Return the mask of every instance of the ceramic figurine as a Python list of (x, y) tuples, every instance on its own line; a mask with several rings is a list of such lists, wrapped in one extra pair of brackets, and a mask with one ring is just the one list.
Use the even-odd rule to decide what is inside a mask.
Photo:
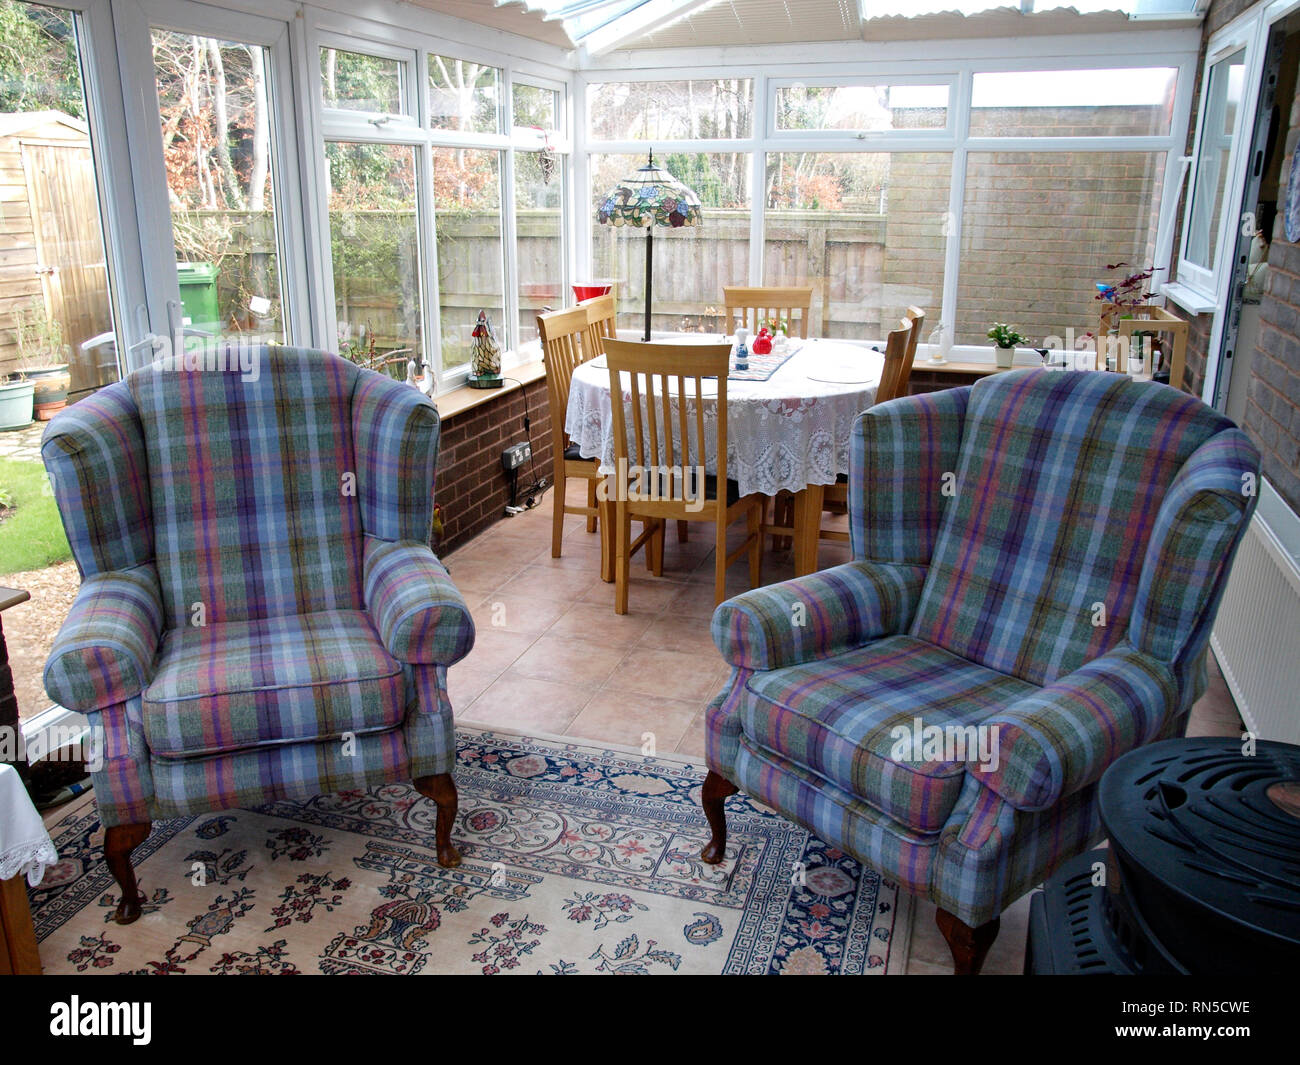
[(471, 371), (468, 382), (472, 388), (494, 388), (502, 386), (500, 348), (485, 312), (481, 310), (472, 333)]
[(748, 371), (748, 349), (746, 343), (749, 332), (748, 328), (742, 327), (736, 330), (735, 370), (739, 372)]
[(767, 327), (762, 327), (754, 341), (752, 348), (754, 354), (763, 355), (770, 354), (773, 349), (773, 338), (769, 333)]

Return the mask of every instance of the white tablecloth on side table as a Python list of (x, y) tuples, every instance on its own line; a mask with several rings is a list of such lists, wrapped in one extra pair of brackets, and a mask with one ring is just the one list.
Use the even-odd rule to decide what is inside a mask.
[(8, 764), (0, 764), (0, 881), (24, 874), (32, 887), (39, 885), (47, 868), (58, 861), (58, 855), (40, 815), (33, 805), (16, 769)]
[[(765, 382), (728, 380), (728, 477), (737, 481), (741, 496), (757, 492), (774, 496), (778, 490), (799, 491), (807, 486), (835, 484), (837, 474), (848, 472), (851, 429), (858, 414), (872, 405), (883, 367), (883, 355), (868, 348), (833, 340), (808, 340)], [(614, 469), (615, 456), (609, 374), (603, 358), (579, 366), (572, 377), (565, 429), (584, 457), (599, 458), (606, 473)], [(716, 392), (706, 388), (703, 398), (706, 427), (706, 472), (717, 473), (713, 426), (717, 416)], [(688, 399), (688, 416), (694, 418), (694, 393)]]

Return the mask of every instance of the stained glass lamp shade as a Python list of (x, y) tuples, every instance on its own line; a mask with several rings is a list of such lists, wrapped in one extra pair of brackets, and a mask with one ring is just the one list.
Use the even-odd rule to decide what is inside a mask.
[(618, 227), (646, 228), (645, 309), (644, 341), (650, 340), (653, 264), (653, 232), (655, 227), (681, 228), (699, 226), (703, 218), (698, 195), (655, 163), (650, 152), (648, 163), (620, 182), (610, 191), (598, 208), (597, 217), (599, 224)]

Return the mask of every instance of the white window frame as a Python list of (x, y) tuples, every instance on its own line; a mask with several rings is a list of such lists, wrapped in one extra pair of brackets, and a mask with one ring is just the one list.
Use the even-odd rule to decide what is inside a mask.
[[(502, 348), (503, 375), (519, 365), (541, 358), (538, 346), (518, 343), (519, 299), (513, 195), (515, 150), (537, 151), (535, 136), (518, 136), (513, 129), (512, 93), (514, 81), (558, 90), (565, 135), (554, 139), (565, 181), (563, 233), (569, 233), (573, 216), (572, 145), (566, 131), (572, 129), (570, 73), (529, 56), (513, 55), (443, 37), (420, 27), (395, 27), (360, 16), (306, 9), (307, 99), (315, 126), (312, 151), (318, 190), (326, 189), (325, 141), (360, 141), (408, 144), (418, 149), (421, 282), (424, 347), (430, 387), (440, 393), (465, 385), (470, 371), (467, 363), (446, 372), (441, 365), (442, 347), (432, 153), (436, 146), (498, 151), (501, 204), (503, 320), (495, 325)], [(408, 57), (411, 115), (388, 118), (323, 107), (320, 85), (319, 49), (322, 44), (352, 51)], [(428, 57), (434, 54), (489, 65), (501, 70), (500, 130), (495, 134), (430, 129)], [(316, 345), (332, 351), (337, 347), (337, 325), (328, 238), (316, 287), (322, 295), (323, 328), (316, 338)], [(312, 206), (321, 233), (329, 234), (328, 202), (318, 193)], [(573, 274), (573, 242), (567, 239), (564, 254), (564, 284)], [(417, 21), (438, 24), (439, 16), (414, 12)]]
[[(268, 93), (272, 159), (273, 201), (276, 219), (277, 263), (281, 287), (284, 337), (291, 343), (301, 343), (314, 334), (314, 312), (307, 265), (312, 253), (301, 210), (301, 147), (296, 135), (298, 113), (291, 33), (292, 19), (262, 16), (198, 3), (175, 3), (162, 0), (111, 0), (119, 66), (123, 73), (126, 139), (131, 151), (137, 204), (167, 204), (168, 193), (161, 149), (161, 123), (152, 56), (151, 32), (155, 27), (263, 46), (268, 53)], [(153, 357), (153, 339), (174, 335), (180, 326), (180, 302), (170, 210), (147, 210), (136, 212), (147, 296), (136, 317), (147, 320), (147, 326), (136, 323), (135, 335), (126, 348), (124, 369), (131, 370), (147, 364)]]
[[(750, 285), (761, 285), (765, 212), (761, 194), (766, 154), (796, 150), (828, 152), (951, 152), (952, 162), (943, 295), (933, 328), (956, 329), (967, 158), (971, 151), (1161, 152), (1166, 156), (1153, 265), (1169, 267), (1174, 227), (1169, 197), (1176, 202), (1200, 46), (1199, 31), (1153, 31), (1149, 33), (987, 41), (978, 42), (981, 52), (1000, 58), (970, 59), (971, 41), (894, 43), (876, 60), (848, 60), (857, 50), (837, 45), (747, 49), (745, 63), (731, 63), (723, 49), (679, 49), (635, 55), (635, 64), (609, 56), (575, 75), (575, 145), (576, 259), (579, 273), (591, 273), (594, 217), (590, 159), (593, 154), (720, 152), (751, 154), (753, 197), (750, 237)], [(1156, 136), (972, 137), (969, 131), (974, 74), (987, 72), (1169, 68), (1178, 70), (1169, 130)], [(725, 140), (599, 141), (591, 139), (588, 116), (590, 86), (612, 81), (667, 81), (688, 79), (751, 78), (754, 85), (752, 136)], [(854, 131), (775, 131), (775, 89), (788, 84), (951, 84), (946, 129), (878, 131), (859, 138)], [(941, 334), (935, 343), (922, 342), (926, 356), (945, 349), (950, 361), (993, 362), (991, 346), (946, 344)], [(696, 66), (680, 66), (693, 58)]]

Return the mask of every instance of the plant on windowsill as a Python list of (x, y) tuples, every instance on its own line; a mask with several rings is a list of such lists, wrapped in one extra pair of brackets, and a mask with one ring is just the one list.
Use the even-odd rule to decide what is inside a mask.
[(1024, 345), (1028, 343), (1028, 339), (1013, 327), (1004, 323), (994, 323), (989, 329), (986, 335), (989, 339), (993, 340), (996, 348), (996, 363), (999, 368), (1008, 369), (1013, 365), (1016, 345)]
[(26, 308), (17, 310), (13, 318), (13, 333), (17, 354), (17, 368), (19, 376), (32, 384), (35, 418), (47, 421), (65, 406), (71, 381), (67, 352), (61, 323), (48, 312), (42, 295), (31, 296)]
[[(1133, 271), (1114, 283), (1096, 282), (1098, 293), (1094, 298), (1104, 304), (1100, 317), (1101, 335), (1097, 337), (1098, 345), (1107, 345), (1105, 362), (1106, 368), (1120, 371), (1139, 372), (1149, 332), (1137, 332), (1133, 334), (1137, 352), (1135, 357), (1129, 352), (1128, 365), (1123, 367), (1119, 343), (1110, 339), (1118, 333), (1118, 322), (1127, 319), (1152, 317), (1155, 310), (1148, 302), (1155, 294), (1150, 284), (1154, 274), (1163, 268), (1149, 266), (1144, 269)], [(1109, 273), (1130, 266), (1127, 261), (1106, 265)], [(1136, 370), (1132, 364), (1135, 360), (1139, 364)], [(1085, 334), (1085, 338), (1091, 338), (1092, 334)]]

